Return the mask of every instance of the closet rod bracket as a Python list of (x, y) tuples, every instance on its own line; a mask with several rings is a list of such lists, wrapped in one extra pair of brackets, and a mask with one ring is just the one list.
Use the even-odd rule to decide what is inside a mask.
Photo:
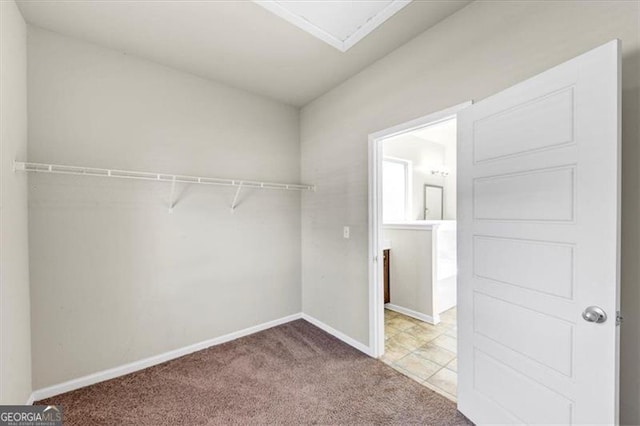
[(175, 204), (174, 199), (175, 190), (176, 182), (176, 176), (173, 176), (172, 179), (171, 190), (169, 200), (169, 207), (168, 211), (169, 213), (173, 213), (173, 209)]
[(235, 195), (234, 199), (232, 203), (231, 209), (231, 213), (233, 213), (235, 210), (238, 204), (237, 203), (240, 193), (243, 187), (243, 183), (244, 182), (240, 181), (237, 189)]

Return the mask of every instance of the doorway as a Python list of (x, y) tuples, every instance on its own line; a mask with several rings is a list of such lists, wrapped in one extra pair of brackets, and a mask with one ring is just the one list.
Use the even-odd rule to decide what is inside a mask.
[(419, 383), (455, 401), (457, 376), (456, 271), (456, 113), (472, 103), (468, 102), (374, 134), (370, 136), (370, 243), (371, 253), (370, 274), (371, 278), (370, 305), (372, 352), (384, 362)]
[[(620, 41), (614, 40), (489, 97), (467, 108), (436, 114), (370, 136), (370, 263), (371, 351), (375, 357), (384, 355), (384, 308), (380, 300), (380, 268), (378, 260), (382, 248), (380, 163), (383, 156), (381, 140), (457, 114), (458, 137), (457, 216), (458, 313), (457, 348), (458, 366), (457, 409), (476, 424), (618, 424), (619, 367), (620, 249)], [(594, 199), (607, 208), (593, 208)], [(393, 303), (393, 276), (390, 295)]]

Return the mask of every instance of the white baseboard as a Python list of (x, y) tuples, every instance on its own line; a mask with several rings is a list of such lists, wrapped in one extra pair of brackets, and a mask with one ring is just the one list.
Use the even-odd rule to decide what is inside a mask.
[(34, 391), (29, 400), (31, 405), (35, 401), (44, 399), (104, 381), (128, 374), (201, 350), (233, 340), (286, 323), (299, 319), (303, 317), (302, 313), (298, 313), (264, 323), (208, 340), (150, 357), (127, 364), (85, 376), (55, 385)]
[(410, 309), (391, 304), (390, 303), (385, 304), (385, 308), (414, 318), (431, 324), (436, 325), (440, 322), (440, 318), (438, 314), (434, 314), (433, 317)]
[(309, 315), (303, 313), (302, 318), (310, 323), (335, 337), (369, 356), (373, 356), (371, 348), (335, 329), (321, 321)]

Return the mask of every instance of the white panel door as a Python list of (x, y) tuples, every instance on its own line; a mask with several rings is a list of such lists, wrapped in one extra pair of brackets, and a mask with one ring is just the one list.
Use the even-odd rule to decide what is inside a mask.
[[(619, 305), (620, 143), (620, 42), (613, 41), (473, 105), (459, 113), (458, 167), (459, 357), (458, 409), (477, 424), (615, 424), (618, 419), (618, 329), (615, 318)], [(608, 315), (605, 322), (584, 320), (583, 313), (590, 305), (599, 307)], [(598, 321), (597, 311), (587, 318)]]

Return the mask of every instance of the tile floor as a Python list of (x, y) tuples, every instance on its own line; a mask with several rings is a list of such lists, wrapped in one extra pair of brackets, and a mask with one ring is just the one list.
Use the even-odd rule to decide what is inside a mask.
[(400, 372), (452, 400), (456, 401), (457, 371), (457, 363), (456, 350), (457, 340), (456, 307), (441, 314), (441, 322), (435, 326), (399, 313), (385, 309), (385, 353), (381, 360)]

